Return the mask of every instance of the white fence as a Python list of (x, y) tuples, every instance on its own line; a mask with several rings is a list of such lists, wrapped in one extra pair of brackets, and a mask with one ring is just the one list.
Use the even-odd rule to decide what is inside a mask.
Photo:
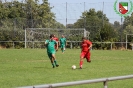
[[(0, 41), (0, 43), (4, 43), (8, 44), (10, 45), (6, 45), (11, 47), (9, 48), (16, 48), (18, 46), (20, 48), (26, 48), (24, 47), (28, 48), (32, 48), (37, 49), (35, 48), (40, 48), (40, 49), (45, 47), (44, 44), (45, 41), (27, 41), (29, 42), (21, 41)], [(108, 44), (108, 50), (110, 50), (114, 49), (114, 44), (116, 47), (116, 51), (117, 50), (118, 50), (120, 49), (118, 48), (122, 46), (121, 45), (122, 43), (124, 48), (125, 46), (125, 50), (130, 49), (128, 50), (133, 50), (133, 43), (131, 42), (93, 42), (93, 43), (93, 47), (95, 47), (94, 45), (97, 44), (102, 44), (100, 45)], [(71, 48), (71, 49), (78, 46), (81, 46), (79, 45), (81, 41), (67, 41), (68, 45), (67, 44), (67, 48)], [(131, 45), (129, 46), (127, 48), (127, 45)], [(6, 46), (4, 47), (6, 48)], [(118, 47), (116, 46), (119, 46), (119, 47)], [(95, 48), (92, 48), (94, 49), (95, 49)], [(105, 50), (107, 50), (106, 48)], [(28, 44), (25, 44), (26, 43)]]
[(32, 86), (20, 87), (17, 88), (55, 88), (59, 87), (72, 86), (76, 85), (87, 84), (96, 83), (103, 82), (104, 87), (102, 88), (108, 88), (107, 83), (110, 81), (120, 80), (125, 79), (129, 79), (133, 78), (133, 75), (127, 75), (125, 76), (120, 76), (107, 78), (103, 78), (90, 80), (88, 80), (77, 81), (69, 82), (59, 83), (53, 84), (51, 84), (39, 85)]

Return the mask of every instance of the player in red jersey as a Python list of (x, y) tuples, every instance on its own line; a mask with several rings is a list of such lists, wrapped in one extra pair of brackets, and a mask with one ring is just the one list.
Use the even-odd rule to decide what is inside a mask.
[(58, 42), (58, 38), (54, 35), (54, 38), (53, 39), (57, 42)]
[(89, 62), (90, 63), (91, 62), (90, 57), (90, 50), (92, 46), (92, 42), (88, 40), (84, 37), (82, 37), (81, 48), (80, 61), (80, 67), (82, 70), (83, 61), (85, 57), (88, 63)]
[[(53, 41), (54, 40), (58, 43), (59, 43), (59, 39), (54, 35)], [(57, 46), (55, 44), (55, 50)]]

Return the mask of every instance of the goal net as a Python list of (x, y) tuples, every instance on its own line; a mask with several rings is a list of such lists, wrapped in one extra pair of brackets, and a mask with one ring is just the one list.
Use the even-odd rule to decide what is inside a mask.
[(76, 43), (81, 41), (81, 39), (83, 36), (89, 38), (89, 32), (82, 28), (72, 29), (59, 29), (43, 28), (26, 28), (25, 31), (25, 48), (42, 48), (44, 47), (44, 43), (46, 39), (49, 39), (50, 34), (53, 34), (57, 36), (55, 37), (61, 38), (62, 33), (66, 38), (68, 43), (72, 42), (76, 42)]

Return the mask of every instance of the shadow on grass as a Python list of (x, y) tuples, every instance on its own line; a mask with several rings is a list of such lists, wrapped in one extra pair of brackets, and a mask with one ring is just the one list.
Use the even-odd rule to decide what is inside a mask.
[(75, 70), (83, 70), (88, 68), (86, 67), (82, 68), (83, 69), (79, 68), (74, 69), (70, 68), (66, 68), (68, 69)]

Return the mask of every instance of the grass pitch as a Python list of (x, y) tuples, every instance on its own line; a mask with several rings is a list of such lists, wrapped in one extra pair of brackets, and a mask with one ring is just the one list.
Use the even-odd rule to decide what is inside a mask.
[[(25, 86), (29, 86), (56, 83), (67, 82), (84, 80), (88, 80), (102, 78), (118, 76), (132, 75), (133, 73), (133, 51), (125, 51), (97, 50), (92, 50), (91, 53), (91, 58), (92, 62), (91, 63), (87, 63), (85, 59), (84, 60), (83, 69), (78, 69), (79, 67), (79, 61), (80, 49), (66, 49), (65, 53), (63, 55), (60, 50), (56, 53), (56, 57), (59, 65), (61, 65), (57, 68), (52, 68), (52, 66), (48, 57), (47, 56), (46, 49), (1, 49), (0, 52), (0, 87), (3, 88), (12, 88)], [(133, 88), (133, 79), (128, 79), (124, 80), (120, 80), (112, 81), (108, 82), (108, 87), (111, 88)], [(81, 85), (72, 86), (64, 87), (62, 88), (82, 88), (80, 87), (87, 88), (103, 88), (103, 83), (101, 82), (102, 83), (97, 83)], [(71, 68), (72, 64), (77, 66), (77, 70), (72, 70)]]

